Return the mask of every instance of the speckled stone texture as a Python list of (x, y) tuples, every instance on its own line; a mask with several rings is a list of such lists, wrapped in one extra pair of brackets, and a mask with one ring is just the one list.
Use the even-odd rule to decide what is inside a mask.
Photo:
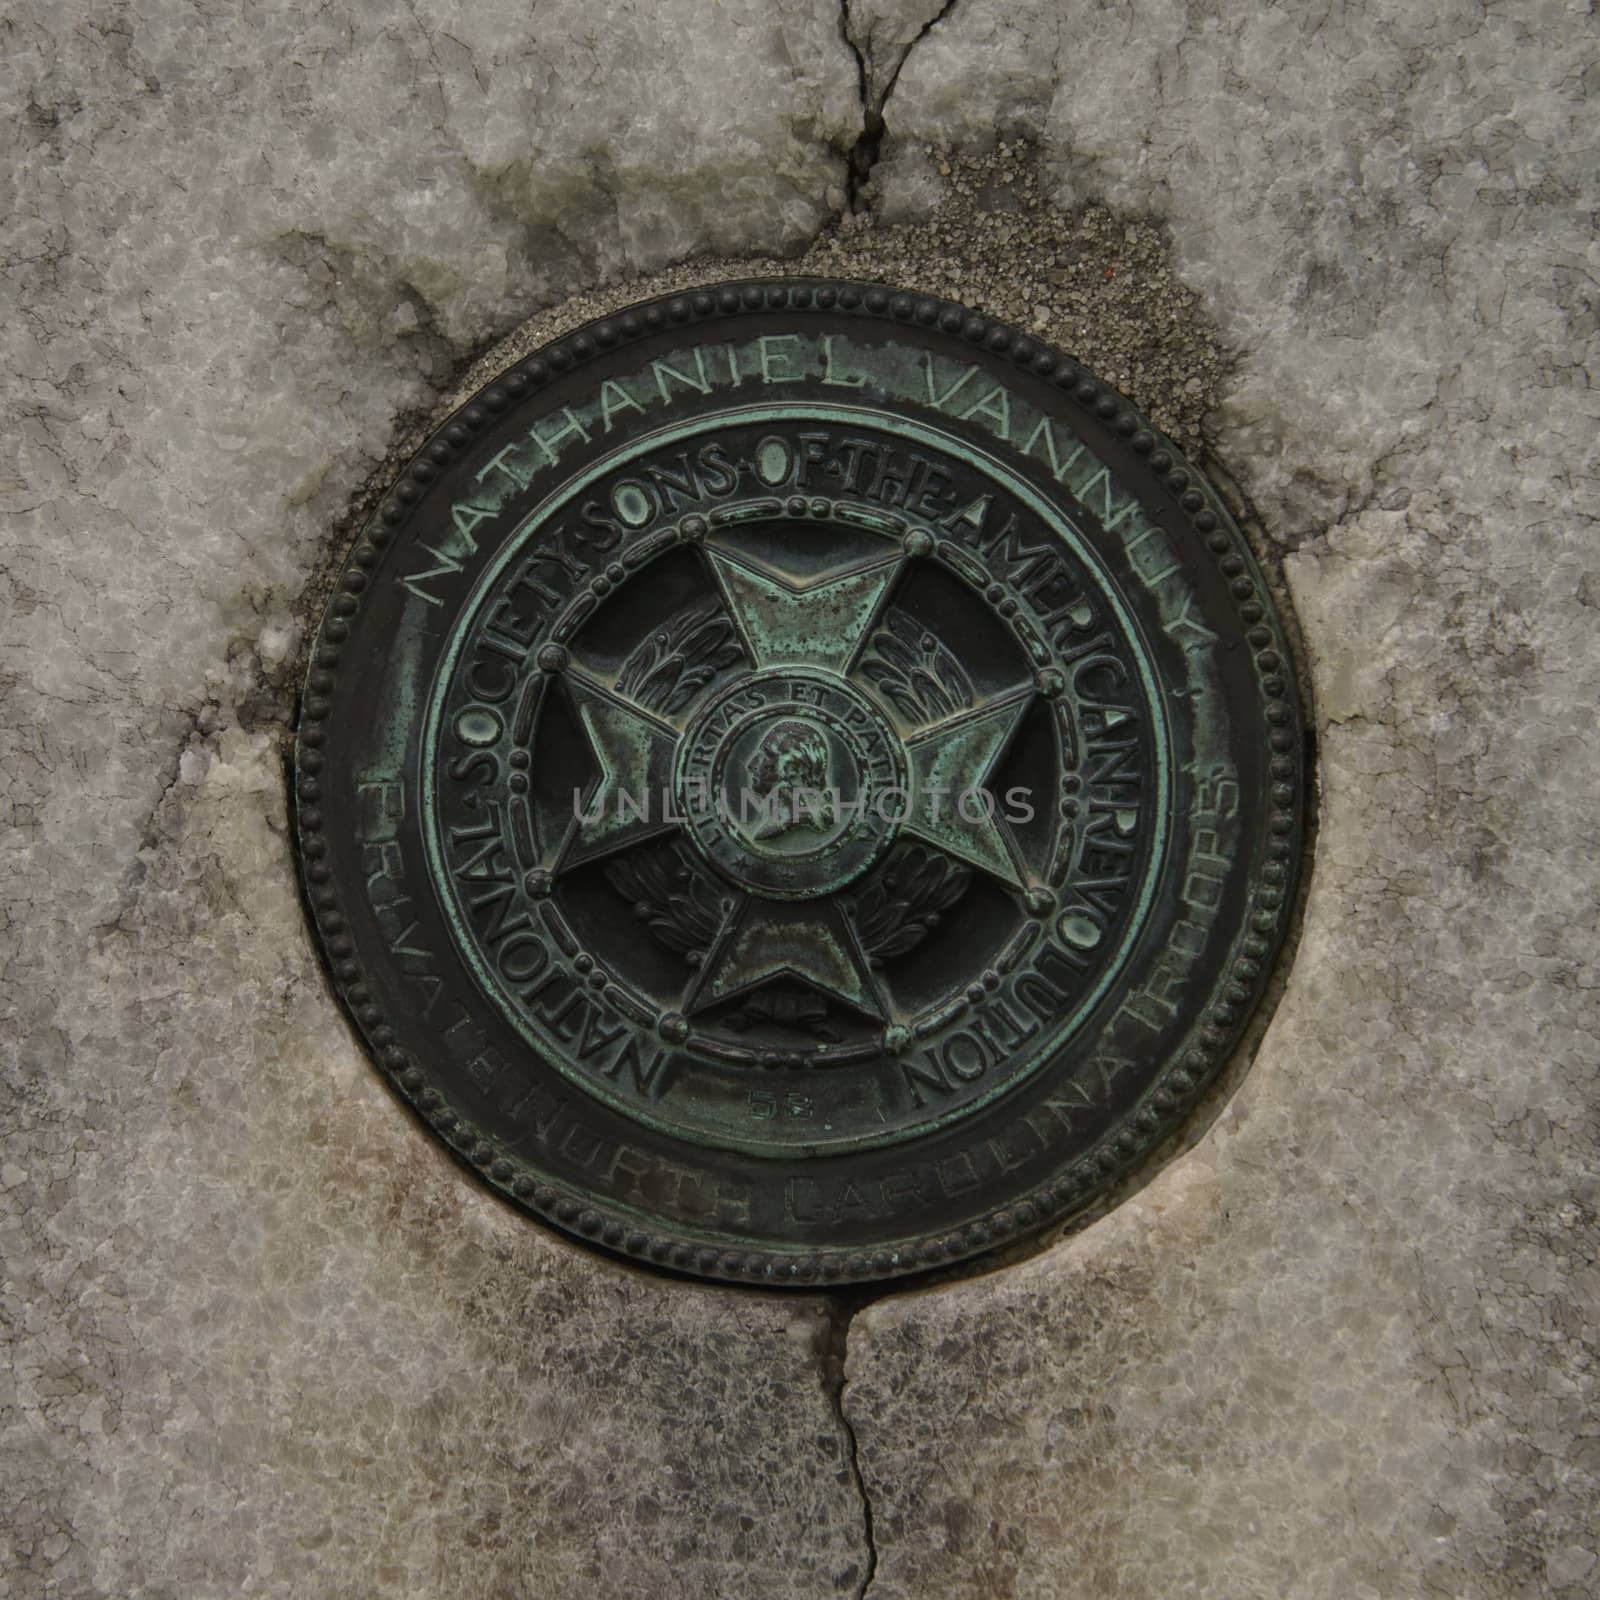
[[(768, 0), (191, 8), (166, 0), (56, 7), (25, 0), (0, 19), (0, 263), (7, 453), (0, 480), (0, 1594), (62, 1596), (896, 1597), (1570, 1597), (1600, 1592), (1596, 1128), (1597, 702), (1595, 117), (1600, 25), (1581, 7), (1372, 0), (1348, 7)], [(1114, 1213), (1021, 1268), (860, 1310), (754, 1296), (649, 1279), (572, 1250), (483, 1194), (392, 1101), (349, 1039), (304, 934), (285, 828), (282, 741), (309, 601), (364, 483), (479, 349), (541, 307), (703, 251), (759, 257), (809, 249), (808, 268), (966, 281), (974, 299), (1070, 344), (1229, 469), (1280, 556), (1305, 636), (1324, 791), (1316, 865), (1299, 960), (1253, 1069), (1210, 1132)]]
[(827, 1332), (818, 1303), (725, 1295), (626, 1273), (567, 1248), (480, 1192), (387, 1096), (333, 1007), (304, 931), (286, 830), (282, 743), (307, 589), (350, 498), (390, 445), (395, 416), (431, 403), (465, 354), (558, 293), (704, 247), (781, 249), (805, 242), (842, 200), (843, 155), (859, 120), (854, 67), (832, 6), (741, 0), (596, 9), (585, 3), (209, 7), (148, 3), (12, 7), (0, 25), (5, 425), (0, 819), (0, 1592), (8, 1596), (808, 1596), (855, 1592), (869, 1560), (846, 1436), (821, 1354)]
[(875, 178), (889, 212), (919, 205), (944, 147), (1027, 133), (1041, 142), (1062, 194), (1165, 217), (1184, 273), (1239, 358), (1207, 439), (1250, 497), (1284, 563), (1313, 667), (1323, 796), (1315, 875), (1294, 976), (1253, 1070), (1208, 1138), (1120, 1211), (1027, 1268), (954, 1290), (876, 1305), (853, 1325), (847, 1397), (875, 1510), (875, 1600), (930, 1596), (1522, 1596), (1600, 1594), (1596, 1097), (1597, 838), (1600, 560), (1596, 521), (1597, 122), (1600, 26), (1584, 5), (1371, 4), (1336, 6), (963, 4), (912, 52), (885, 112), (892, 138)]

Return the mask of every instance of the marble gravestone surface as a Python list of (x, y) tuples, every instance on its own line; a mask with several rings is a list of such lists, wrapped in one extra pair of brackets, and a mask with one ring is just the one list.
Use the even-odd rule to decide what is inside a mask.
[[(1333, 6), (932, 0), (413, 1), (313, 8), (19, 0), (0, 21), (0, 268), (6, 445), (0, 494), (0, 1593), (27, 1597), (265, 1595), (1164, 1597), (1577, 1596), (1600, 1592), (1596, 1098), (1600, 612), (1595, 387), (1600, 25), (1583, 4), (1368, 0)], [(1300, 620), (1319, 742), (1320, 830), (1298, 959), (1252, 1066), (1207, 1128), (1110, 1214), (1007, 1272), (860, 1305), (671, 1284), (588, 1257), (513, 1214), (463, 1176), (389, 1097), (350, 1040), (303, 929), (286, 830), (284, 761), (303, 634), (367, 485), (497, 338), (528, 340), (660, 282), (795, 265), (952, 291), (1051, 337), (1127, 390), (1248, 500)]]

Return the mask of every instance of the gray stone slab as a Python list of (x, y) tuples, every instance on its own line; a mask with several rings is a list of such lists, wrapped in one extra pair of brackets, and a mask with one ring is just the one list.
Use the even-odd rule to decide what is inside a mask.
[(1596, 1407), (1595, 885), (1596, 651), (1595, 124), (1583, 101), (1599, 55), (1593, 18), (1559, 7), (1507, 16), (1472, 4), (1289, 9), (965, 5), (933, 30), (907, 63), (886, 113), (894, 139), (877, 178), (889, 209), (910, 210), (946, 144), (1033, 133), (1066, 196), (1085, 194), (1168, 220), (1181, 269), (1237, 356), (1206, 441), (1247, 493), (1284, 562), (1310, 658), (1320, 738), (1321, 828), (1303, 943), (1282, 1005), (1243, 1087), (1203, 1142), (1119, 1212), (1020, 1272), (871, 1308), (853, 1326), (848, 1399), (875, 1508), (877, 1595), (1503, 1595), (1594, 1593), (1600, 1420)]
[[(948, 1596), (1576, 1596), (1596, 1589), (1596, 878), (1595, 236), (1595, 22), (1581, 8), (1361, 3), (1341, 9), (1007, 4), (434, 5), (199, 13), (144, 0), (87, 14), (22, 4), (0, 26), (10, 158), (0, 169), (7, 464), (0, 471), (0, 684), (0, 1589), (23, 1595), (797, 1595)], [(284, 825), (283, 736), (308, 609), (362, 486), (479, 349), (557, 301), (494, 361), (695, 251), (719, 255), (660, 281), (760, 269), (796, 250), (806, 270), (881, 274), (967, 297), (1073, 349), (1237, 482), (1281, 564), (1304, 631), (1319, 741), (1321, 829), (1300, 957), (1256, 1063), (1208, 1132), (1107, 1218), (1006, 1274), (873, 1304), (850, 1321), (843, 1422), (837, 1394), (845, 1308), (668, 1284), (585, 1257), (484, 1196), (388, 1097), (349, 1039), (304, 936)], [(889, 130), (851, 219), (846, 156), (864, 130), (863, 89)]]
[(351, 494), (389, 448), (395, 417), (431, 403), (466, 352), (564, 291), (705, 247), (779, 249), (807, 240), (843, 195), (840, 149), (858, 116), (854, 67), (832, 6), (751, 3), (632, 11), (624, 27), (579, 5), (194, 10), (162, 4), (14, 8), (0, 28), (0, 82), (10, 134), (3, 172), (6, 424), (1, 875), (4, 1065), (0, 1088), (0, 1591), (20, 1595), (825, 1594), (858, 1586), (867, 1557), (846, 1439), (819, 1352), (828, 1332), (818, 1303), (729, 1297), (625, 1273), (565, 1247), (477, 1191), (388, 1098), (349, 1040), (304, 934), (285, 825), (283, 746), (308, 591)]

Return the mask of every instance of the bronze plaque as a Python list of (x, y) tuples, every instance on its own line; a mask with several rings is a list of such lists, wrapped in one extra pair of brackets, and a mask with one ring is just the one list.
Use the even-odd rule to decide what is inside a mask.
[(357, 541), (312, 651), (297, 749), (298, 831), (310, 903), (336, 984), (376, 1061), (436, 1133), (505, 1196), (571, 1235), (652, 1264), (736, 1282), (789, 1285), (890, 1278), (977, 1257), (1069, 1217), (1172, 1132), (1237, 1041), (1285, 933), (1303, 821), (1301, 736), (1287, 652), (1251, 551), (1204, 479), (1116, 393), (1051, 348), (959, 306), (878, 286), (777, 279), (690, 291), (595, 322), (525, 359), (447, 421), (416, 457)]

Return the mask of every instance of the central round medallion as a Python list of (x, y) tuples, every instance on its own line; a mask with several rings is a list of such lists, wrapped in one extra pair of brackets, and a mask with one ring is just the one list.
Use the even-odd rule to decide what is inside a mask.
[(850, 682), (823, 670), (779, 667), (730, 684), (698, 712), (678, 748), (674, 794), (690, 838), (708, 863), (739, 888), (770, 899), (806, 899), (834, 893), (869, 868), (892, 844), (908, 798), (905, 750), (882, 712)]

